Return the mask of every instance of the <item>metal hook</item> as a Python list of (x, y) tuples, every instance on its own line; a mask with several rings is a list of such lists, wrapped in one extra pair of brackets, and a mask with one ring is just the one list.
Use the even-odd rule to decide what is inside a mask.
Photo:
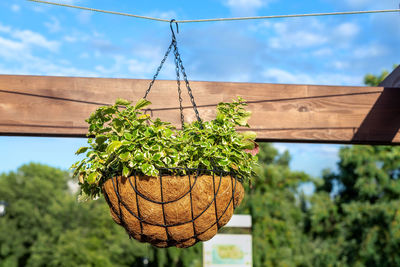
[(179, 29), (178, 24), (175, 19), (172, 19), (170, 22), (170, 27), (172, 35), (172, 39), (175, 40), (176, 40), (175, 34), (173, 28), (172, 24), (175, 22), (176, 26), (176, 31), (179, 35)]

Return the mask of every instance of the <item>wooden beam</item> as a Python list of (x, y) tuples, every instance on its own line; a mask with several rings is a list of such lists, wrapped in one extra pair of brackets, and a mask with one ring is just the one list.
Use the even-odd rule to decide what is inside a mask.
[[(400, 103), (400, 88), (302, 85), (214, 82), (192, 82), (191, 84), (201, 117), (206, 120), (215, 117), (215, 105), (222, 101), (229, 101), (237, 96), (241, 96), (249, 102), (249, 108), (253, 113), (250, 124), (261, 141), (334, 143), (385, 144), (400, 144)], [(119, 97), (134, 100), (142, 98), (150, 80), (89, 78), (32, 76), (0, 75), (0, 135), (52, 136), (65, 137), (85, 137), (87, 126), (84, 120), (100, 105), (111, 104)], [(152, 115), (179, 125), (179, 114), (176, 81), (156, 81), (148, 99), (153, 102), (151, 111)], [(185, 119), (190, 121), (194, 119), (194, 113), (190, 107), (189, 97), (184, 93)]]

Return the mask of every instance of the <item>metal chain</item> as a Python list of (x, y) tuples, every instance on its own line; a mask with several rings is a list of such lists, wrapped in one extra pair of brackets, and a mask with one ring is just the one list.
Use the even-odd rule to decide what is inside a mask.
[(173, 39), (167, 50), (155, 74), (153, 77), (153, 78), (149, 85), (148, 89), (147, 89), (143, 98), (146, 99), (156, 79), (159, 74), (160, 70), (162, 69), (163, 65), (165, 62), (173, 46), (174, 41)]
[(197, 119), (200, 123), (202, 128), (203, 126), (202, 121), (199, 114), (188, 79), (186, 73), (181, 57), (178, 50), (177, 43), (174, 31), (172, 25), (173, 21), (176, 23), (177, 31), (178, 33), (178, 25), (175, 20), (170, 20), (170, 26), (172, 35), (172, 39), (171, 43), (168, 48), (152, 80), (149, 85), (149, 87), (146, 92), (143, 98), (146, 99), (153, 85), (169, 54), (173, 47), (174, 49), (176, 76), (178, 91), (180, 110), (180, 114), (182, 126), (182, 130), (184, 127), (184, 117), (183, 112), (182, 97), (180, 83), (180, 72), (182, 73), (189, 96)]
[(174, 51), (176, 50), (176, 56), (178, 60), (179, 66), (183, 76), (190, 99), (191, 103), (192, 103), (195, 114), (198, 121), (202, 124), (202, 121), (200, 117), (199, 113), (197, 109), (197, 106), (195, 102), (194, 97), (192, 93), (188, 79), (186, 74), (184, 66), (182, 61), (177, 47), (175, 42), (175, 46)]
[(181, 92), (180, 83), (180, 73), (178, 57), (177, 50), (176, 39), (173, 39), (174, 53), (175, 57), (174, 62), (175, 60), (176, 77), (178, 90), (179, 101), (180, 111), (180, 115), (181, 119), (182, 129), (184, 129), (184, 120), (183, 109)]

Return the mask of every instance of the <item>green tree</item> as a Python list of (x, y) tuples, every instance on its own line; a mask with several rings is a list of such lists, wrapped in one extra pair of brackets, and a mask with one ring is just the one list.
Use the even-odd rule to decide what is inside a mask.
[(317, 188), (317, 193), (313, 196), (311, 208), (309, 212), (310, 232), (316, 244), (324, 243), (320, 250), (314, 256), (316, 262), (324, 265), (341, 266), (345, 264), (349, 266), (400, 266), (400, 257), (398, 253), (400, 245), (400, 147), (374, 146), (353, 146), (340, 149), (339, 172), (328, 172), (324, 173), (323, 182)]
[[(364, 77), (364, 82), (366, 85), (373, 86), (377, 86), (390, 74), (389, 71), (385, 70), (384, 69), (380, 75), (368, 74)], [(394, 70), (398, 65), (396, 63), (393, 67)]]
[(260, 167), (258, 171), (258, 176), (252, 179), (252, 188), (248, 187), (244, 201), (237, 211), (239, 213), (246, 213), (252, 215), (253, 223), (253, 254), (254, 266), (310, 266), (311, 259), (310, 248), (307, 238), (303, 231), (304, 227), (304, 213), (301, 208), (303, 195), (299, 192), (299, 186), (304, 183), (311, 181), (310, 177), (302, 172), (291, 171), (289, 167), (290, 156), (287, 151), (281, 154), (269, 144), (261, 144), (259, 159)]
[(145, 245), (128, 239), (123, 229), (117, 225), (110, 219), (108, 207), (102, 200), (82, 204), (76, 202), (76, 195), (72, 194), (68, 185), (70, 178), (68, 173), (54, 168), (38, 164), (29, 164), (21, 167), (15, 172), (0, 175), (0, 198), (8, 202), (7, 212), (5, 216), (0, 218), (0, 266), (124, 266), (140, 266), (143, 257), (154, 258), (151, 250)]
[[(314, 248), (313, 265), (318, 266), (400, 266), (400, 256), (398, 252), (400, 247), (400, 147), (391, 146), (353, 146), (341, 148), (339, 155), (338, 172), (325, 171), (322, 180), (316, 181), (316, 193), (311, 197), (306, 224), (306, 230), (312, 240), (312, 244)], [(367, 75), (365, 80), (368, 85), (377, 86), (387, 75), (387, 71), (378, 76)]]

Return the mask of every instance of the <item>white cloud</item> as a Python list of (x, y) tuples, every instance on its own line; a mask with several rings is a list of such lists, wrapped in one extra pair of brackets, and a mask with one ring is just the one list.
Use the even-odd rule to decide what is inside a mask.
[(276, 0), (224, 0), (224, 4), (229, 7), (232, 11), (234, 13), (244, 15), (249, 15), (254, 13), (259, 9), (264, 7)]
[(343, 6), (343, 4), (350, 8), (365, 9), (385, 8), (398, 8), (393, 5), (396, 4), (396, 6), (398, 2), (394, 2), (393, 0), (378, 0), (380, 1), (372, 0), (346, 0), (341, 3)]
[[(24, 55), (18, 58), (14, 57), (13, 60), (18, 60), (17, 65), (15, 66), (11, 66), (8, 64), (0, 64), (0, 73), (12, 74), (25, 75), (41, 75), (64, 76), (69, 76), (92, 77), (100, 77), (99, 73), (93, 71), (80, 69), (73, 67), (69, 66), (65, 66), (66, 62), (55, 62), (52, 60), (45, 59), (38, 57), (32, 55), (26, 52)], [(1, 53), (0, 57), (2, 57)], [(0, 46), (1, 49), (1, 43)]]
[(11, 27), (2, 25), (1, 23), (0, 25), (0, 32), (7, 33), (9, 33), (11, 31)]
[(372, 45), (359, 47), (354, 50), (354, 56), (357, 58), (368, 58), (381, 56), (387, 53), (387, 52), (386, 48), (382, 45), (379, 45), (376, 44)]
[(44, 36), (38, 33), (30, 31), (31, 30), (14, 30), (11, 34), (12, 37), (19, 40), (28, 47), (32, 47), (35, 46), (44, 48), (54, 52), (58, 51), (60, 44), (58, 41), (51, 41), (47, 40)]
[[(156, 45), (140, 44), (135, 46), (132, 50), (127, 53), (123, 49), (122, 51), (116, 50), (109, 51), (108, 49), (96, 49), (94, 52), (94, 57), (104, 59), (104, 57), (110, 59), (109, 63), (96, 65), (95, 69), (101, 76), (112, 77), (130, 77), (147, 79), (153, 76), (156, 70), (159, 65), (165, 51), (163, 47)], [(160, 74), (159, 78), (164, 79), (174, 79), (175, 69), (171, 57), (164, 64), (163, 69)], [(103, 41), (105, 45), (114, 47), (114, 43), (104, 40)], [(89, 57), (89, 54), (83, 54), (82, 57)]]
[(371, 3), (375, 1), (369, 0), (346, 0), (345, 3), (346, 3), (350, 6), (355, 7), (363, 7), (367, 6)]
[(51, 21), (49, 22), (45, 22), (44, 24), (51, 33), (59, 32), (61, 29), (60, 21), (55, 17), (51, 17)]
[(324, 1), (332, 3), (334, 7), (339, 8), (343, 10), (344, 8), (346, 11), (359, 10), (365, 10), (386, 9), (394, 9), (398, 8), (398, 1), (390, 0), (343, 0), (339, 1), (335, 0), (326, 0)]
[(85, 53), (82, 53), (78, 56), (83, 59), (88, 59), (90, 57), (89, 53), (83, 52)]
[(259, 8), (265, 5), (266, 4), (265, 1), (259, 0), (227, 0), (225, 4), (230, 7), (233, 8)]
[(324, 48), (319, 49), (313, 52), (312, 54), (315, 56), (321, 57), (325, 56), (329, 56), (333, 54), (333, 52), (331, 48), (324, 47)]
[(15, 4), (14, 3), (11, 7), (11, 10), (14, 12), (19, 12), (21, 8), (20, 7), (19, 5)]
[(341, 24), (334, 29), (334, 32), (338, 35), (342, 37), (348, 38), (352, 38), (356, 36), (359, 32), (359, 27), (358, 25), (354, 23), (347, 22)]
[(75, 36), (68, 35), (64, 36), (63, 40), (67, 42), (73, 43), (77, 42), (78, 38)]
[(92, 14), (92, 12), (88, 11), (80, 11), (78, 15), (77, 16), (78, 21), (82, 24), (88, 24), (90, 22)]
[(286, 32), (281, 32), (279, 37), (275, 37), (270, 39), (269, 43), (272, 48), (282, 48), (294, 46), (297, 47), (304, 47), (302, 48), (321, 45), (327, 42), (328, 38), (322, 35), (310, 32), (302, 31), (298, 31), (291, 34), (289, 34)]
[(46, 58), (37, 55), (36, 48), (43, 48), (50, 52), (54, 52), (58, 51), (60, 44), (58, 41), (49, 40), (39, 33), (28, 30), (24, 30), (14, 29), (8, 26), (0, 25), (0, 73), (15, 74), (55, 75), (60, 76), (98, 76), (98, 72), (82, 70), (71, 66), (70, 62), (67, 60), (59, 59), (55, 60), (51, 58), (52, 53), (48, 53)]
[(278, 49), (286, 49), (292, 47), (304, 48), (309, 47), (318, 46), (327, 43), (329, 39), (324, 30), (325, 26), (317, 20), (313, 20), (309, 24), (305, 25), (298, 20), (294, 20), (290, 21), (272, 23), (269, 27), (268, 25), (265, 27), (273, 29), (274, 37), (269, 38), (269, 44), (271, 48)]
[[(338, 42), (341, 46), (348, 45), (359, 32), (359, 27), (357, 24), (349, 22), (343, 23), (333, 28), (329, 25), (324, 23), (317, 19), (310, 19), (305, 25), (304, 20), (295, 19), (288, 21), (264, 24), (266, 30), (272, 30), (273, 36), (269, 40), (269, 44), (272, 48), (279, 49), (285, 49), (293, 47), (302, 48), (315, 47), (334, 42)], [(326, 50), (322, 52), (328, 52)]]
[(272, 83), (295, 84), (310, 84), (333, 85), (331, 84), (340, 85), (353, 85), (362, 83), (363, 76), (354, 75), (348, 74), (329, 73), (315, 74), (303, 73), (299, 72), (293, 73), (282, 69), (276, 68), (269, 68), (264, 70), (262, 74), (266, 81)]
[(12, 40), (6, 39), (0, 36), (0, 57), (2, 57), (8, 59), (12, 59), (18, 56), (23, 56), (26, 52), (26, 45), (21, 42), (14, 41)]
[(46, 38), (42, 35), (38, 33), (27, 30), (19, 30), (6, 26), (0, 24), (0, 33), (3, 33), (3, 36), (0, 36), (0, 56), (7, 59), (17, 59), (25, 56), (30, 54), (33, 49), (38, 48), (42, 48), (46, 49), (51, 52), (55, 52), (58, 51), (60, 44), (58, 41), (51, 41)]
[(77, 31), (74, 31), (70, 32), (62, 38), (65, 41), (71, 43), (82, 42), (86, 42), (90, 40), (92, 40), (99, 37), (99, 34), (96, 32), (90, 34)]
[(174, 11), (161, 11), (163, 12), (158, 11), (154, 11), (147, 14), (146, 15), (146, 16), (170, 20), (171, 19), (177, 18), (177, 13)]
[(350, 63), (345, 61), (342, 61), (336, 60), (331, 63), (331, 64), (334, 68), (340, 70), (345, 69), (349, 67), (350, 67)]

